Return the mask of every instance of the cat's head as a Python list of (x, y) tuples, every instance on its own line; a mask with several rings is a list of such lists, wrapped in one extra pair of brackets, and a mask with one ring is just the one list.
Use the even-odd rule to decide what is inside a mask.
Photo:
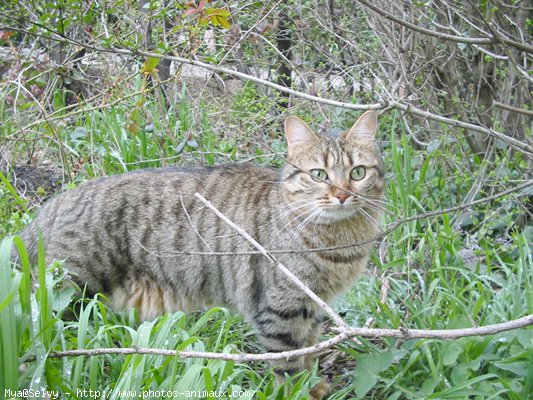
[(376, 111), (366, 111), (351, 128), (337, 137), (319, 136), (300, 119), (291, 115), (285, 122), (285, 132), (288, 144), (288, 154), (283, 175), (283, 190), (286, 198), (296, 212), (320, 222), (328, 222), (342, 220), (358, 215), (374, 219), (380, 215), (383, 208), (383, 194), (385, 185), (383, 160), (376, 144), (377, 116)]

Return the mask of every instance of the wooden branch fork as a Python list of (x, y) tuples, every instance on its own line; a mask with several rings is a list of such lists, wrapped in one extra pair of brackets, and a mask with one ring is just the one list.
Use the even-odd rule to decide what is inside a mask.
[[(485, 326), (471, 328), (430, 330), (418, 329), (379, 329), (350, 327), (336, 312), (301, 281), (285, 266), (274, 257), (242, 228), (231, 221), (200, 194), (196, 192), (195, 196), (262, 254), (325, 311), (338, 326), (331, 329), (338, 333), (333, 337), (309, 347), (284, 352), (255, 354), (245, 353), (232, 354), (194, 351), (145, 348), (140, 347), (83, 349), (50, 352), (48, 358), (60, 358), (70, 356), (93, 356), (105, 354), (146, 354), (178, 357), (186, 359), (191, 358), (217, 359), (240, 362), (267, 361), (287, 359), (319, 352), (332, 347), (348, 339), (358, 337), (378, 338), (389, 337), (403, 339), (428, 339), (447, 340), (473, 336), (492, 335), (503, 332), (527, 327), (533, 325), (533, 314), (509, 321)], [(34, 361), (31, 358), (25, 361)]]

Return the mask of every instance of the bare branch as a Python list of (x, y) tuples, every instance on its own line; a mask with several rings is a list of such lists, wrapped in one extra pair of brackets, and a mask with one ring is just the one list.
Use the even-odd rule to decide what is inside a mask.
[(518, 113), (532, 117), (533, 117), (533, 111), (528, 110), (521, 108), (514, 107), (497, 101), (495, 101), (494, 104), (497, 107), (513, 112)]
[[(342, 102), (324, 98), (288, 88), (260, 78), (224, 67), (176, 56), (163, 55), (146, 51), (132, 51), (127, 49), (115, 48), (104, 48), (97, 46), (93, 46), (67, 38), (55, 34), (52, 39), (61, 42), (75, 44), (96, 51), (120, 54), (130, 56), (139, 55), (147, 57), (159, 58), (192, 65), (212, 71), (226, 74), (257, 83), (294, 96), (319, 103), (351, 110), (377, 110), (389, 107), (403, 111), (420, 117), (429, 119), (459, 128), (481, 133), (500, 139), (512, 147), (528, 155), (533, 156), (533, 146), (497, 131), (478, 125), (451, 118), (445, 117), (417, 108), (406, 102), (392, 99), (386, 100), (382, 103), (371, 104), (367, 105)], [(34, 35), (38, 34), (14, 27), (4, 27), (2, 28)]]
[(339, 327), (348, 328), (346, 323), (334, 310), (309, 288), (285, 266), (271, 255), (265, 248), (254, 239), (242, 228), (230, 220), (216, 208), (199, 193), (195, 193), (195, 196), (201, 201), (220, 218), (254, 246), (262, 254), (271, 262), (283, 273), (297, 286), (303, 291), (317, 304), (332, 318)]
[(503, 141), (512, 147), (528, 155), (533, 156), (533, 146), (530, 145), (500, 132), (477, 125), (450, 118), (445, 117), (428, 112), (412, 106), (408, 103), (395, 101), (388, 102), (388, 105), (393, 108), (399, 109), (414, 115), (443, 123), (452, 126), (486, 134), (494, 137)]
[(356, 0), (360, 3), (382, 16), (396, 23), (413, 30), (426, 35), (436, 37), (444, 40), (469, 44), (495, 44), (501, 42), (507, 45), (511, 46), (528, 53), (533, 53), (533, 47), (527, 44), (504, 38), (497, 38), (493, 37), (489, 38), (472, 38), (447, 34), (418, 26), (395, 16), (385, 11), (379, 7), (365, 0)]
[[(159, 355), (183, 358), (221, 359), (242, 362), (281, 360), (316, 353), (334, 346), (355, 336), (373, 338), (383, 338), (388, 337), (402, 339), (426, 339), (447, 340), (458, 339), (464, 337), (493, 335), (502, 332), (524, 328), (533, 325), (533, 313), (520, 318), (506, 322), (481, 327), (443, 330), (399, 329), (348, 328), (342, 330), (339, 334), (328, 340), (320, 342), (313, 346), (295, 350), (275, 353), (249, 354), (251, 353), (232, 354), (192, 351), (180, 351), (165, 349), (157, 349), (136, 347), (130, 348), (111, 348), (81, 349), (52, 352), (48, 354), (47, 358), (59, 358), (75, 356), (95, 356), (105, 354), (120, 354), (124, 355), (139, 354)], [(36, 357), (31, 357), (23, 361), (30, 362), (35, 361)]]
[[(388, 225), (385, 230), (378, 235), (361, 242), (353, 243), (346, 245), (333, 247), (313, 248), (305, 250), (281, 250), (275, 249), (267, 251), (270, 255), (275, 254), (296, 254), (314, 252), (332, 251), (347, 248), (359, 246), (380, 240), (387, 236), (399, 227), (409, 222), (415, 221), (463, 210), (468, 209), (474, 206), (492, 201), (520, 191), (533, 185), (533, 180), (529, 180), (524, 183), (493, 195), (467, 203), (452, 207), (421, 214), (398, 220)], [(146, 248), (139, 242), (137, 243), (147, 252), (158, 257), (175, 257), (179, 255), (192, 256), (247, 256), (255, 254), (263, 254), (259, 251), (231, 252), (205, 252), (183, 251), (169, 251), (155, 252)]]

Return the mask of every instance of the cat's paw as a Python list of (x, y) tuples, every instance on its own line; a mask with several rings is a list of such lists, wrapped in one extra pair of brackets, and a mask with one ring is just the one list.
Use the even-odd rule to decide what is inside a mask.
[(310, 400), (321, 400), (326, 396), (329, 391), (330, 386), (326, 380), (323, 380), (311, 389), (310, 394)]

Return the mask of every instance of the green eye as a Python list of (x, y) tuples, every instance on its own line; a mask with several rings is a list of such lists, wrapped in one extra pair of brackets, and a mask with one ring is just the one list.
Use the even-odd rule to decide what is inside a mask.
[(327, 179), (328, 177), (328, 176), (325, 170), (321, 169), (312, 169), (310, 172), (310, 173), (312, 177), (315, 181), (323, 181)]
[(363, 179), (365, 177), (366, 173), (365, 167), (361, 166), (358, 166), (353, 169), (350, 174), (351, 179), (358, 181)]

